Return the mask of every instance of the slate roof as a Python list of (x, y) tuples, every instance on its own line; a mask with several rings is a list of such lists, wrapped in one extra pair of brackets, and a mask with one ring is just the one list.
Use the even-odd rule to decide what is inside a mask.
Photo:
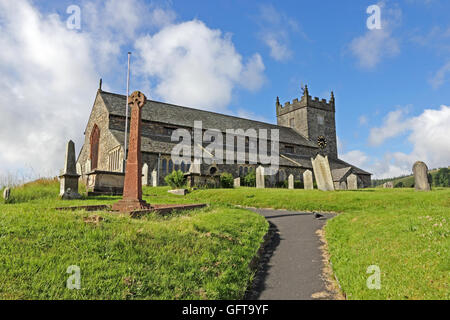
[(342, 180), (352, 169), (352, 167), (344, 167), (346, 168), (342, 168), (331, 170), (333, 181), (337, 182)]
[[(145, 120), (171, 124), (176, 126), (193, 127), (195, 121), (202, 121), (203, 129), (218, 129), (224, 132), (227, 129), (241, 129), (246, 130), (251, 128), (256, 130), (261, 129), (278, 129), (280, 134), (280, 142), (309, 147), (316, 149), (318, 148), (315, 144), (291, 128), (276, 125), (212, 112), (174, 105), (150, 100), (147, 101), (142, 110), (142, 119)], [(121, 95), (102, 91), (100, 91), (101, 96), (110, 114), (125, 117), (125, 95)]]

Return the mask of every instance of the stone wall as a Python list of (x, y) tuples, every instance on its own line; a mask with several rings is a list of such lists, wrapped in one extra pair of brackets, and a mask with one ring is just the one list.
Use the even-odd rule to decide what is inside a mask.
[(95, 124), (99, 127), (100, 131), (98, 165), (97, 170), (109, 171), (109, 160), (108, 158), (109, 152), (118, 147), (120, 148), (119, 155), (119, 161), (123, 161), (123, 150), (119, 143), (111, 133), (109, 130), (109, 119), (108, 112), (100, 95), (97, 94), (88, 123), (85, 130), (85, 141), (77, 160), (81, 167), (83, 177), (85, 177), (86, 171), (86, 162), (90, 157), (90, 136)]

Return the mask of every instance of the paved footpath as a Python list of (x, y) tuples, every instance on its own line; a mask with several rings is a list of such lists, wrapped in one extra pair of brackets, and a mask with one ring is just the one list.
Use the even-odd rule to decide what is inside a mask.
[(324, 226), (327, 219), (333, 216), (325, 214), (323, 218), (317, 219), (310, 213), (291, 212), (282, 210), (250, 209), (266, 217), (276, 232), (260, 263), (253, 289), (247, 296), (248, 299), (277, 300), (307, 300), (314, 299), (311, 295), (321, 296), (317, 293), (327, 293), (322, 274), (323, 263), (320, 249), (321, 243), (316, 231)]

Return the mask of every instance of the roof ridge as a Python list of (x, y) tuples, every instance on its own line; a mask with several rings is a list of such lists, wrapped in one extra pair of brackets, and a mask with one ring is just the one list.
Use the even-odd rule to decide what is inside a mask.
[[(153, 100), (151, 99), (147, 99), (147, 102), (151, 102), (161, 104), (169, 105), (173, 107), (176, 107), (184, 109), (189, 109), (202, 112), (210, 113), (223, 116), (230, 117), (247, 121), (255, 122), (273, 126), (275, 127), (291, 129), (293, 128), (281, 126), (272, 123), (249, 119), (232, 115), (206, 110), (183, 106), (165, 102)], [(100, 93), (104, 93), (113, 95), (125, 98), (127, 96), (119, 94), (105, 91), (101, 91)]]

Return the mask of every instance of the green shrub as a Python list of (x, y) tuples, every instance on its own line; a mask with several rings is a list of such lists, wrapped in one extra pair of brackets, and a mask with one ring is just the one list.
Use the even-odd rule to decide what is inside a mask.
[(220, 184), (222, 188), (233, 188), (234, 186), (234, 181), (233, 176), (229, 173), (225, 173), (227, 172), (223, 173), (222, 173), (220, 177)]
[(254, 169), (250, 169), (246, 176), (245, 174), (244, 181), (244, 186), (252, 187), (256, 187), (256, 173)]
[(185, 180), (184, 173), (180, 170), (176, 170), (178, 171), (174, 171), (165, 177), (165, 181), (168, 185), (174, 189), (179, 189), (185, 187)]

